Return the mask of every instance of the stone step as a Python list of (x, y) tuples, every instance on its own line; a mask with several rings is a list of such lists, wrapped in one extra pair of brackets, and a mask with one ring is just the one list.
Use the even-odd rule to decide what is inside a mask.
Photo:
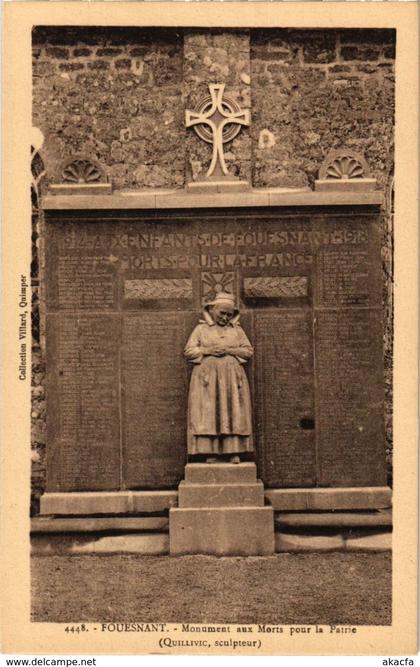
[(370, 534), (356, 536), (348, 535), (345, 536), (345, 549), (350, 551), (354, 550), (369, 551), (385, 551), (392, 550), (392, 532), (381, 532), (376, 534)]
[(255, 463), (244, 463), (235, 464), (225, 463), (199, 463), (187, 464), (185, 468), (185, 480), (192, 483), (212, 484), (239, 483), (255, 482), (257, 478), (256, 467)]
[(392, 549), (392, 533), (383, 531), (369, 534), (368, 532), (362, 535), (354, 536), (345, 531), (332, 534), (310, 534), (277, 532), (275, 535), (275, 546), (276, 552), (313, 551), (387, 551)]
[(136, 517), (119, 516), (114, 517), (71, 517), (67, 518), (55, 517), (35, 517), (31, 519), (30, 530), (32, 534), (53, 533), (80, 533), (114, 531), (134, 532), (148, 532), (146, 531), (162, 532), (168, 530), (168, 518), (164, 516)]
[(390, 508), (392, 503), (392, 493), (390, 487), (352, 487), (314, 488), (268, 488), (265, 492), (266, 499), (273, 507), (277, 511), (328, 510), (366, 510)]
[(339, 527), (388, 526), (392, 526), (392, 509), (387, 510), (378, 510), (367, 512), (362, 511), (356, 512), (339, 512), (332, 511), (328, 512), (295, 512), (291, 513), (279, 512), (275, 513), (275, 522), (281, 531), (282, 526), (307, 527), (313, 527), (317, 526), (324, 527), (331, 526)]
[(274, 554), (273, 510), (270, 506), (264, 507), (253, 507), (229, 508), (225, 507), (208, 509), (192, 508), (174, 508), (170, 510), (170, 555), (197, 554), (210, 554), (220, 556), (265, 556)]
[(183, 481), (179, 484), (178, 495), (178, 506), (184, 508), (243, 507), (241, 506), (264, 507), (264, 488), (262, 482), (258, 481), (254, 483), (240, 484), (193, 484), (189, 482)]
[(120, 554), (165, 555), (169, 553), (169, 534), (132, 534), (99, 536), (94, 534), (78, 533), (70, 535), (48, 534), (35, 535), (31, 539), (31, 555), (72, 555), (95, 554)]
[(111, 491), (67, 492), (47, 492), (40, 497), (40, 515), (101, 515), (161, 512), (177, 504), (177, 490), (165, 490), (163, 491)]
[(328, 551), (343, 550), (345, 546), (343, 536), (339, 533), (332, 535), (308, 535), (285, 533), (276, 533), (275, 538), (275, 552), (313, 551)]

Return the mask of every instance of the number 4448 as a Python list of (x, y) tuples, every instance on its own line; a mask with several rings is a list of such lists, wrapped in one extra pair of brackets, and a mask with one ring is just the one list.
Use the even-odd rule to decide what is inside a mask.
[(85, 624), (80, 624), (82, 625), (78, 625), (66, 626), (64, 630), (67, 633), (78, 633), (85, 632), (89, 631)]

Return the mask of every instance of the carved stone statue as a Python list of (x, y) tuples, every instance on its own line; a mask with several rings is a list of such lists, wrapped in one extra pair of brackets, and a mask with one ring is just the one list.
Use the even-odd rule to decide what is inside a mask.
[(203, 316), (189, 338), (184, 353), (187, 359), (195, 365), (191, 378), (188, 408), (188, 453), (192, 455), (201, 454), (207, 455), (207, 463), (217, 462), (217, 455), (229, 455), (231, 463), (240, 463), (240, 453), (253, 451), (251, 403), (248, 380), (242, 366), (253, 355), (253, 348), (239, 323), (239, 311), (231, 294), (220, 292), (215, 299), (204, 307)]

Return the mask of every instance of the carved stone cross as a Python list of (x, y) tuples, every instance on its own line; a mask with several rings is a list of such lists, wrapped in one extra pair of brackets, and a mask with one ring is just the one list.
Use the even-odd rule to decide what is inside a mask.
[(186, 110), (186, 127), (193, 127), (200, 138), (213, 145), (212, 159), (206, 177), (218, 178), (229, 175), (224, 156), (223, 144), (229, 142), (240, 132), (241, 126), (248, 126), (250, 122), (250, 110), (241, 110), (235, 102), (229, 98), (224, 97), (225, 84), (209, 84), (210, 97), (204, 98), (194, 111)]

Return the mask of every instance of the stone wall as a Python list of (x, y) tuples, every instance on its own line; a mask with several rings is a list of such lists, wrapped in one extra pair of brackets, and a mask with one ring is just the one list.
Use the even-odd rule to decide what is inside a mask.
[(33, 124), (41, 129), (45, 137), (43, 156), (49, 180), (60, 180), (59, 168), (64, 159), (80, 154), (96, 159), (106, 167), (107, 173), (115, 188), (131, 188), (182, 187), (184, 183), (185, 151), (184, 106), (182, 96), (183, 66), (183, 36), (174, 31), (127, 29), (48, 29), (36, 28), (33, 34), (34, 53), (33, 66)]
[(295, 30), (207, 31), (110, 28), (103, 29), (37, 28), (33, 32), (34, 51), (34, 88), (33, 123), (42, 130), (46, 138), (43, 157), (50, 180), (59, 179), (59, 169), (64, 159), (80, 154), (96, 159), (104, 165), (115, 189), (128, 188), (183, 187), (190, 174), (200, 174), (210, 155), (210, 148), (184, 127), (184, 112), (207, 93), (207, 83), (226, 83), (226, 91), (244, 108), (251, 108), (252, 126), (226, 147), (227, 159), (233, 173), (250, 179), (255, 187), (274, 186), (291, 187), (312, 185), (322, 161), (329, 150), (344, 146), (363, 152), (380, 185), (386, 188), (393, 161), (394, 80), (395, 35), (393, 30)]
[[(312, 30), (278, 29), (238, 30), (38, 27), (33, 32), (33, 123), (46, 137), (41, 152), (46, 172), (45, 184), (59, 182), (63, 161), (79, 154), (100, 162), (115, 189), (180, 188), (207, 169), (212, 151), (184, 123), (185, 109), (192, 108), (207, 91), (207, 83), (226, 83), (226, 91), (242, 108), (251, 110), (251, 126), (224, 148), (231, 173), (251, 181), (254, 187), (312, 187), (327, 151), (346, 146), (364, 154), (374, 176), (386, 195), (383, 229), (383, 250), (387, 453), (391, 475), (392, 425), (392, 209), (395, 32), (391, 30)], [(44, 356), (42, 339), (34, 341), (33, 358), (33, 512), (37, 511), (37, 500), (44, 484), (45, 421)]]
[(306, 30), (260, 30), (251, 34), (251, 76), (253, 119), (251, 131), (254, 151), (253, 178), (255, 186), (311, 186), (317, 177), (319, 166), (328, 151), (345, 146), (364, 154), (373, 174), (382, 188), (386, 187), (393, 161), (394, 73), (394, 36), (392, 30), (352, 30), (330, 31)]

